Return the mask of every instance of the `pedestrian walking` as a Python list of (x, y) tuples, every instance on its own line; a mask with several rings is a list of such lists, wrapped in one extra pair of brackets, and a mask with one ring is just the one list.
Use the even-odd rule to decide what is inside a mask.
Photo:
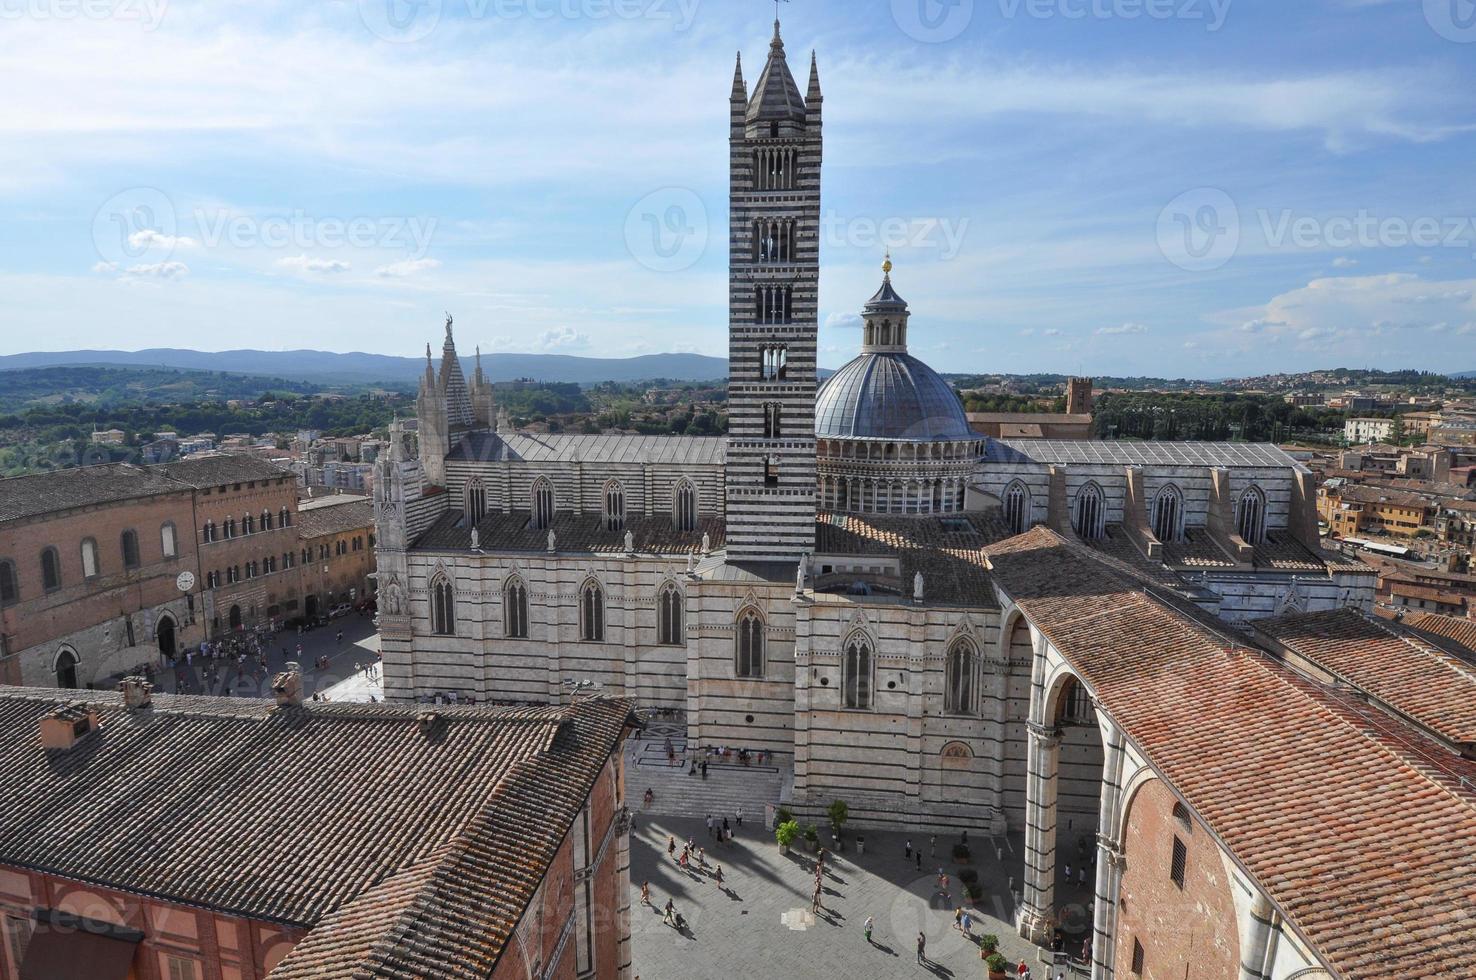
[(1068, 861), (1065, 865), (1065, 879), (1068, 884), (1070, 883), (1072, 876), (1072, 869), (1071, 865)]
[(868, 944), (873, 944), (872, 936), (874, 921), (873, 916), (868, 915), (863, 924), (863, 930), (865, 939)]
[(641, 900), (643, 905), (651, 906), (650, 897), (650, 890), (649, 881), (644, 881), (641, 886)]
[(930, 843), (930, 857), (936, 857), (936, 835), (930, 835), (929, 845)]
[(721, 864), (717, 864), (715, 872), (715, 877), (716, 883), (721, 890), (724, 886), (724, 875)]
[(916, 950), (917, 962), (921, 964), (926, 964), (927, 962), (925, 951), (926, 945), (925, 933), (919, 931), (916, 942)]
[(675, 926), (675, 909), (672, 899), (669, 897), (664, 907), (664, 912), (663, 923)]
[(740, 829), (743, 825), (743, 809), (740, 805), (736, 810), (736, 823)]
[(1079, 883), (1084, 886), (1087, 884), (1088, 870), (1084, 865), (1083, 867), (1079, 868)]
[(1030, 969), (1025, 959), (1022, 957), (1017, 969), (1017, 976), (1018, 980), (1029, 980), (1030, 974)]
[(912, 847), (910, 839), (904, 841), (904, 859), (911, 859), (912, 853)]
[(669, 835), (667, 849), (669, 857), (673, 857), (675, 853), (676, 843), (674, 835)]
[(705, 854), (705, 848), (699, 848), (698, 853), (699, 865), (705, 868), (706, 867)]
[(972, 921), (970, 909), (966, 908), (962, 910), (961, 930), (963, 934), (972, 938), (971, 933)]
[(722, 818), (722, 827), (723, 837), (729, 839), (731, 838), (731, 828), (730, 828), (728, 819), (726, 816)]
[(963, 930), (962, 924), (964, 912), (962, 908), (957, 908), (955, 911), (955, 919), (954, 928), (962, 933)]
[(821, 908), (821, 903), (822, 887), (818, 879), (813, 891), (812, 900), (812, 912), (818, 912)]

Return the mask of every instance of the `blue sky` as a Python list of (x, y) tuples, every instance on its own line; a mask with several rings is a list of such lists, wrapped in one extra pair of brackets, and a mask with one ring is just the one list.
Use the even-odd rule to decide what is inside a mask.
[[(0, 335), (0, 353), (85, 347), (306, 348), (412, 354), (439, 338), (443, 309), (455, 313), (462, 347), (617, 356), (668, 350), (726, 354), (726, 104), (736, 49), (752, 84), (765, 57), (774, 7), (762, 0), (116, 0), (0, 0)], [(897, 287), (913, 306), (913, 351), (943, 370), (1045, 371), (1211, 377), (1345, 364), (1476, 370), (1476, 5), (1468, 0), (799, 0), (782, 5), (784, 39), (797, 77), (818, 51), (826, 121), (821, 292), (821, 364), (836, 368), (858, 349), (855, 312), (875, 287), (883, 251), (891, 245)]]

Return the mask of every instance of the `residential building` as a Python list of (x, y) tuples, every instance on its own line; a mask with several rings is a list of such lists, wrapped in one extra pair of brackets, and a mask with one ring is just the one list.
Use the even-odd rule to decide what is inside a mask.
[(1422, 531), (1433, 534), (1433, 518), (1438, 508), (1431, 500), (1421, 494), (1348, 483), (1337, 479), (1326, 480), (1317, 493), (1319, 515), (1336, 537), (1356, 536), (1366, 531), (1384, 532), (1410, 538)]
[(301, 501), (298, 510), (298, 532), (300, 543), (300, 574), (303, 615), (311, 617), (325, 613), (340, 602), (355, 603), (374, 594), (374, 518), (372, 501), (364, 496), (334, 495)]
[(420, 707), (303, 702), (301, 674), (286, 671), (275, 678), (273, 700), (153, 695), (141, 678), (126, 680), (117, 694), (0, 687), (0, 978), (7, 980), (125, 977), (153, 980), (292, 980), (331, 977), (415, 977), (424, 980), (563, 978), (630, 979), (629, 833), (620, 745), (634, 722), (627, 700), (599, 699), (546, 708)]
[(1351, 445), (1366, 443), (1383, 443), (1393, 438), (1396, 423), (1393, 419), (1359, 417), (1346, 420), (1344, 424), (1344, 441)]
[(91, 433), (90, 440), (92, 444), (120, 445), (124, 443), (127, 434), (122, 430), (116, 429), (110, 429), (102, 431), (95, 431)]

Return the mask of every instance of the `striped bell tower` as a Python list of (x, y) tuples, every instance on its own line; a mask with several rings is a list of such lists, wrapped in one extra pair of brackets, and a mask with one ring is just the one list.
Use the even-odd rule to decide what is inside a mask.
[(750, 98), (738, 62), (730, 100), (730, 320), (729, 436), (726, 466), (727, 555), (730, 561), (792, 561), (813, 551), (816, 505), (815, 418), (821, 155), (821, 94), (813, 52), (807, 93), (801, 94), (788, 67), (777, 19), (766, 63)]

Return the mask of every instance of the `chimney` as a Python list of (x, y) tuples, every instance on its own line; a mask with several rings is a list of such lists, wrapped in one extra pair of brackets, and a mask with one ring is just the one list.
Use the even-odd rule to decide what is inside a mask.
[(272, 687), (276, 697), (276, 702), (279, 707), (294, 706), (300, 706), (303, 702), (303, 692), (302, 677), (299, 663), (290, 662), (285, 665), (285, 670), (274, 677)]
[(43, 747), (48, 750), (69, 751), (84, 737), (99, 726), (96, 711), (84, 702), (74, 702), (56, 709), (40, 719), (40, 732)]
[(123, 678), (119, 683), (118, 689), (122, 693), (125, 709), (132, 711), (151, 707), (151, 696), (153, 685), (140, 676), (131, 676)]

